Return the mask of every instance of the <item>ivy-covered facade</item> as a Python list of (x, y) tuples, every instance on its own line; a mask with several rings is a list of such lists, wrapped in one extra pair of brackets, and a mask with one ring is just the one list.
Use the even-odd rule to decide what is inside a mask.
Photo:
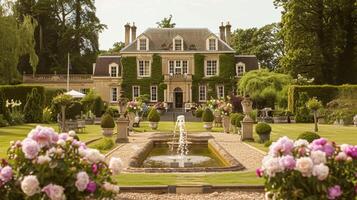
[[(172, 108), (180, 108), (184, 107), (186, 103), (204, 103), (211, 98), (223, 98), (236, 90), (235, 87), (237, 81), (245, 72), (259, 68), (257, 58), (252, 55), (244, 56), (240, 55), (236, 55), (234, 51), (225, 40), (228, 36), (222, 33), (220, 38), (207, 29), (177, 28), (164, 29), (154, 28), (149, 28), (139, 36), (132, 39), (120, 53), (120, 55), (110, 56), (99, 56), (93, 70), (94, 88), (101, 93), (106, 94), (109, 99), (103, 98), (109, 102), (116, 103), (121, 90), (128, 99), (134, 99), (141, 95), (148, 95), (151, 103), (161, 102), (165, 102)], [(107, 81), (107, 87), (103, 83)]]

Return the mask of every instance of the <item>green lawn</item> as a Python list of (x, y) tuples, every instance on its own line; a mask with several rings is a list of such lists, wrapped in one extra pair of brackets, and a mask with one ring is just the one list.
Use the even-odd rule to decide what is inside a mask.
[(151, 185), (210, 185), (263, 185), (263, 179), (256, 177), (255, 172), (233, 172), (229, 173), (211, 173), (179, 174), (167, 174), (169, 173), (161, 174), (148, 174), (136, 173), (132, 174), (126, 173), (121, 174), (115, 177), (115, 181), (116, 180), (120, 186), (130, 186), (134, 185), (138, 186)]
[[(173, 130), (175, 126), (175, 124), (174, 122), (170, 122), (164, 121), (166, 122), (159, 122), (158, 129), (154, 131), (166, 133), (172, 133)], [(206, 130), (203, 127), (203, 123), (201, 122), (189, 122), (187, 123), (186, 124), (186, 130), (191, 133), (194, 132), (202, 132)], [(137, 132), (146, 132), (153, 131), (149, 126), (149, 122), (148, 121), (144, 121), (140, 123), (140, 127), (139, 128), (135, 128), (133, 129)], [(222, 132), (224, 128), (220, 127), (214, 127), (212, 130), (212, 132)]]

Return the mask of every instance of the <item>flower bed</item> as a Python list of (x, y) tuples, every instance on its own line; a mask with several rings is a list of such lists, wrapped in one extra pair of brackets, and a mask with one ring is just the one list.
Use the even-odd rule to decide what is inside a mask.
[(100, 154), (98, 150), (88, 148), (84, 143), (77, 140), (74, 132), (57, 134), (52, 128), (37, 126), (28, 135), (23, 141), (12, 142), (8, 152), (9, 161), (2, 160), (0, 167), (0, 195), (6, 199), (43, 199), (60, 200), (68, 198), (77, 199), (91, 198), (95, 199), (112, 198), (119, 192), (119, 187), (114, 184), (111, 175), (119, 173), (122, 165), (121, 160), (113, 157), (108, 166), (104, 161), (104, 155)]
[(274, 199), (355, 199), (357, 192), (357, 146), (347, 145), (346, 144), (338, 146), (334, 142), (330, 142), (323, 138), (317, 139), (310, 143), (305, 140), (300, 139), (295, 142), (286, 137), (282, 137), (278, 141), (273, 143), (270, 147), (268, 155), (263, 159), (261, 168), (257, 170), (257, 175), (265, 178), (265, 185), (266, 189)]

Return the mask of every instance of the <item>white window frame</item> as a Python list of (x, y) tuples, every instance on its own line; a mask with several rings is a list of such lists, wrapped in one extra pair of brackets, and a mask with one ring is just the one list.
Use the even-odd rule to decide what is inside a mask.
[[(110, 77), (115, 78), (115, 77), (119, 77), (119, 65), (115, 63), (111, 63), (109, 66), (109, 73)], [(116, 73), (114, 77), (112, 73), (112, 68), (116, 68)]]
[[(137, 40), (137, 50), (140, 51), (148, 51), (149, 49), (149, 39), (145, 36), (140, 36)], [(146, 49), (141, 49), (141, 40), (146, 40)]]
[[(240, 62), (236, 64), (236, 77), (242, 77), (246, 71), (246, 68), (245, 63), (241, 62)], [(238, 69), (240, 68), (241, 66), (243, 68), (243, 72), (240, 74)]]
[[(153, 102), (157, 102), (158, 100), (158, 86), (157, 85), (154, 85), (150, 86), (150, 101)], [(153, 88), (155, 88), (155, 93), (153, 93)], [(155, 98), (152, 97), (155, 96)]]
[[(225, 90), (224, 85), (220, 84), (221, 85), (216, 85), (217, 98), (220, 99), (220, 98), (224, 98), (225, 96)], [(221, 90), (220, 92), (220, 87), (222, 89), (222, 93), (220, 95)]]
[[(198, 89), (199, 95), (198, 93), (199, 97), (199, 102), (206, 102), (207, 100), (207, 86), (205, 85), (199, 85), (199, 91)], [(204, 88), (204, 96), (203, 94), (204, 98), (200, 98), (202, 97), (201, 94), (201, 89)]]
[[(173, 51), (179, 51), (183, 51), (183, 45), (184, 47), (183, 41), (183, 37), (182, 37), (178, 35), (179, 36), (174, 37), (173, 40)], [(181, 48), (178, 50), (176, 48), (176, 40), (180, 40), (181, 42)]]
[[(211, 36), (207, 38), (206, 43), (206, 50), (209, 51), (218, 51), (218, 39), (216, 37), (212, 36)], [(210, 49), (210, 42), (208, 42), (212, 39), (216, 40), (215, 41), (215, 49)]]
[[(190, 73), (189, 72), (189, 61), (187, 60), (169, 60), (168, 63), (168, 74), (172, 75), (177, 74), (182, 74), (182, 75)], [(186, 66), (187, 68), (186, 73), (184, 73), (184, 63), (185, 61), (187, 65)], [(180, 69), (181, 73), (176, 73), (176, 69)], [(170, 68), (172, 67), (172, 71)], [(171, 64), (172, 64), (174, 65), (171, 66)], [(179, 65), (176, 64), (179, 63)]]
[[(211, 77), (218, 76), (219, 74), (219, 61), (214, 59), (210, 59), (212, 60), (205, 60), (205, 77)], [(210, 74), (206, 73), (208, 72), (208, 64), (209, 62), (213, 62), (214, 60), (216, 63), (216, 73), (214, 74)]]
[[(140, 86), (136, 85), (133, 85), (132, 88), (132, 97), (134, 101), (137, 97), (141, 96), (140, 95)], [(136, 96), (135, 93), (135, 88), (137, 88), (138, 93)]]
[[(118, 102), (118, 91), (119, 91), (118, 87), (111, 87), (110, 90), (110, 101), (113, 102)], [(116, 95), (116, 96), (113, 95), (115, 89)], [(114, 98), (115, 96), (115, 100)]]
[[(142, 78), (147, 77), (151, 77), (151, 60), (137, 60), (137, 77)], [(140, 71), (140, 63), (143, 62), (143, 73), (141, 76)], [(148, 63), (148, 74), (145, 74), (145, 71), (146, 63)]]

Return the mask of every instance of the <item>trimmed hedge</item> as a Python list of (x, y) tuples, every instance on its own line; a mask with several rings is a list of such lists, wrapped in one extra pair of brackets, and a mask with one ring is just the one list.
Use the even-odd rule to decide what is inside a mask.
[(212, 112), (209, 108), (206, 108), (203, 113), (202, 116), (202, 121), (205, 122), (213, 122), (214, 120), (214, 116)]
[(271, 126), (269, 124), (262, 122), (260, 123), (258, 123), (255, 128), (255, 130), (258, 135), (265, 134), (270, 134), (270, 133), (272, 130)]
[(357, 101), (357, 85), (342, 85), (338, 86), (332, 85), (313, 85), (301, 86), (293, 85), (295, 86), (290, 86), (288, 92), (288, 109), (293, 112), (295, 112), (297, 108), (297, 106), (299, 99), (299, 94), (304, 92), (307, 94), (308, 98), (312, 98), (315, 97), (322, 102), (323, 105), (326, 105), (327, 103), (340, 96), (343, 96), (352, 99), (356, 99)]
[(159, 122), (160, 120), (160, 115), (157, 111), (157, 109), (153, 108), (152, 108), (149, 113), (148, 116), (148, 121), (153, 122)]
[(320, 137), (317, 133), (313, 132), (305, 132), (301, 134), (300, 134), (297, 139), (302, 139), (306, 140), (310, 143), (317, 139), (321, 138)]
[(22, 105), (25, 105), (27, 100), (27, 95), (29, 95), (32, 91), (32, 89), (36, 88), (39, 95), (41, 99), (45, 99), (45, 88), (42, 86), (38, 86), (20, 85), (3, 85), (5, 86), (0, 86), (0, 93), (3, 93), (5, 100), (5, 101), (8, 100), (14, 99), (14, 101), (19, 100), (21, 101)]
[(115, 127), (115, 123), (113, 117), (109, 114), (104, 114), (101, 119), (101, 127), (104, 128), (113, 128)]

